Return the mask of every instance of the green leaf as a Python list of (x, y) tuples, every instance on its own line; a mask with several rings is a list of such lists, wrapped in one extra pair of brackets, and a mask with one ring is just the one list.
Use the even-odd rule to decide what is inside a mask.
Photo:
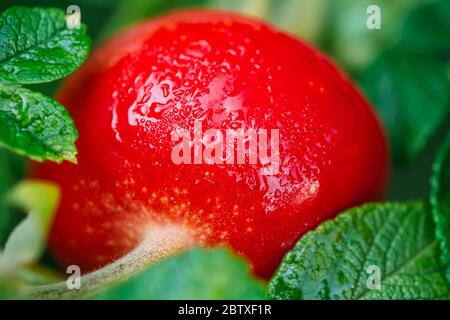
[(249, 270), (244, 262), (232, 255), (228, 250), (222, 249), (211, 250), (199, 249), (194, 249), (188, 252), (161, 262), (123, 283), (108, 289), (99, 295), (98, 299), (159, 299), (163, 300), (184, 299), (198, 299), (202, 300), (211, 299), (263, 299), (263, 285), (251, 277)]
[[(279, 270), (271, 281), (267, 293), (268, 297), (274, 299), (441, 299), (450, 298), (450, 292), (442, 269), (439, 263), (439, 250), (437, 242), (434, 238), (434, 228), (431, 216), (424, 204), (419, 202), (393, 203), (375, 205), (368, 205), (350, 210), (340, 215), (334, 220), (323, 223), (315, 230), (304, 235), (291, 252), (286, 255)], [(379, 287), (373, 286), (374, 272), (372, 268), (379, 268)]]
[(431, 181), (431, 201), (433, 216), (436, 226), (436, 237), (439, 241), (441, 252), (441, 261), (442, 265), (447, 267), (446, 272), (447, 279), (450, 281), (450, 134), (440, 150), (433, 168), (433, 173)]
[(76, 163), (76, 148), (74, 143), (78, 136), (76, 128), (66, 109), (54, 100), (43, 95), (20, 87), (6, 86), (0, 86), (0, 146), (3, 146), (19, 154), (27, 156), (37, 161), (50, 160), (58, 162), (66, 160)]
[(50, 226), (59, 201), (59, 188), (54, 184), (49, 182), (28, 180), (21, 182), (14, 187), (8, 195), (8, 202), (12, 205), (20, 208), (30, 214), (16, 227), (10, 235), (6, 243), (4, 250), (0, 255), (0, 273), (13, 273), (17, 271), (19, 267), (30, 265), (38, 260), (44, 250)]
[(365, 91), (379, 112), (390, 139), (393, 158), (397, 165), (403, 165), (408, 163), (416, 157), (424, 148), (429, 140), (445, 119), (449, 109), (449, 89), (446, 71), (441, 65), (425, 58), (414, 57), (397, 50), (393, 50), (385, 53), (370, 66), (363, 75), (361, 83)]
[(13, 7), (2, 13), (0, 17), (0, 81), (24, 84), (46, 82), (62, 78), (72, 73), (84, 62), (88, 55), (90, 44), (90, 40), (86, 33), (86, 27), (68, 29), (63, 10), (51, 8), (35, 8)]

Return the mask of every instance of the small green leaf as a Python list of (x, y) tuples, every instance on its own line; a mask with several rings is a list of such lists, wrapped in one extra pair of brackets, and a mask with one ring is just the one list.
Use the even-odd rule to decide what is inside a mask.
[(37, 226), (42, 234), (47, 235), (51, 223), (53, 219), (53, 216), (59, 203), (60, 194), (59, 187), (55, 184), (49, 181), (33, 180), (24, 180), (14, 186), (7, 196), (7, 201), (13, 206), (20, 208), (25, 211), (36, 216), (38, 222)]
[(0, 273), (7, 273), (16, 272), (19, 267), (26, 266), (36, 262), (43, 252), (46, 242), (50, 226), (59, 201), (59, 188), (52, 183), (41, 181), (26, 181), (18, 183), (8, 194), (8, 202), (12, 205), (20, 208), (30, 214), (16, 227), (10, 235), (6, 243), (4, 250), (0, 255)]
[(53, 283), (64, 280), (64, 275), (53, 268), (43, 264), (35, 263), (31, 265), (23, 267), (18, 271), (18, 275), (21, 281), (25, 284), (29, 286), (45, 285)]
[(63, 10), (51, 8), (36, 8), (14, 7), (2, 13), (0, 17), (0, 81), (10, 83), (18, 83), (25, 84), (47, 82), (62, 78), (72, 73), (84, 62), (88, 55), (90, 44), (90, 40), (86, 33), (86, 27), (68, 29)]
[[(424, 204), (419, 202), (404, 203), (393, 203), (365, 206), (353, 209), (340, 215), (334, 220), (323, 223), (315, 230), (304, 235), (291, 252), (286, 255), (279, 270), (269, 285), (267, 296), (273, 299), (441, 299), (450, 298), (450, 292), (442, 268), (439, 263), (439, 248), (434, 236), (434, 228), (431, 216)], [(375, 270), (379, 271), (379, 287), (374, 281)]]
[(432, 188), (431, 193), (431, 201), (433, 216), (436, 226), (436, 237), (439, 241), (441, 252), (441, 261), (442, 265), (447, 267), (446, 274), (448, 280), (450, 281), (450, 134), (440, 150), (436, 161), (433, 168), (433, 173), (431, 181)]
[(445, 68), (431, 60), (411, 56), (404, 52), (393, 50), (384, 54), (369, 67), (361, 79), (362, 86), (367, 94), (378, 110), (390, 138), (392, 155), (396, 164), (403, 165), (413, 160), (426, 145), (428, 141), (445, 119), (450, 105), (448, 80)]
[(98, 296), (98, 299), (155, 299), (159, 300), (188, 299), (213, 300), (220, 299), (263, 299), (263, 288), (261, 283), (253, 279), (245, 263), (231, 254), (228, 250), (220, 249), (212, 250), (194, 249), (186, 253), (168, 259), (151, 267), (125, 282), (114, 286), (106, 290)]
[(30, 91), (21, 87), (5, 86), (0, 86), (0, 146), (3, 146), (19, 154), (27, 156), (37, 161), (50, 160), (58, 162), (66, 160), (76, 163), (76, 148), (74, 143), (78, 136), (76, 128), (66, 109), (54, 100), (39, 93)]

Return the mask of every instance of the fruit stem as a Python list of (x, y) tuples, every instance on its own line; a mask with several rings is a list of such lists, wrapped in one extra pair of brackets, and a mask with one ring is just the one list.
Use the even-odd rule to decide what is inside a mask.
[(125, 256), (106, 266), (100, 269), (87, 274), (81, 277), (81, 285), (79, 289), (75, 289), (69, 290), (67, 281), (52, 284), (29, 287), (26, 293), (30, 298), (39, 299), (80, 299), (94, 296), (100, 291), (109, 285), (124, 281), (143, 269), (163, 259), (186, 250), (192, 243), (189, 233), (175, 226), (166, 226), (152, 229), (148, 237), (141, 242), (135, 249)]

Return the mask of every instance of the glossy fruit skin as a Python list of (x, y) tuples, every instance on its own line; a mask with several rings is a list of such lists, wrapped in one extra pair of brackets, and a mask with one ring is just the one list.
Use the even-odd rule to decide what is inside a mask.
[[(84, 272), (98, 268), (120, 257), (132, 249), (156, 226), (176, 225), (187, 231), (195, 244), (204, 245), (226, 244), (249, 259), (257, 275), (267, 278), (273, 273), (283, 256), (304, 233), (345, 209), (365, 202), (379, 199), (383, 192), (388, 173), (388, 158), (386, 140), (376, 116), (362, 95), (330, 61), (315, 49), (261, 22), (229, 13), (199, 10), (178, 12), (140, 24), (118, 35), (97, 50), (85, 65), (67, 80), (57, 95), (57, 100), (68, 108), (79, 130), (78, 165), (67, 163), (60, 165), (48, 163), (36, 166), (34, 176), (55, 181), (62, 187), (62, 200), (53, 226), (49, 243), (51, 251), (61, 265), (78, 264)], [(280, 175), (262, 177), (256, 165), (174, 165), (171, 159), (171, 131), (177, 126), (192, 129), (195, 118), (203, 120), (203, 130), (210, 128), (263, 128), (280, 130)]]

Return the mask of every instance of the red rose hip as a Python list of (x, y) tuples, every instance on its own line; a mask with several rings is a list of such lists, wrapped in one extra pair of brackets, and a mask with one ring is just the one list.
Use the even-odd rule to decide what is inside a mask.
[[(194, 245), (228, 245), (249, 260), (257, 275), (268, 278), (278, 265), (282, 257), (303, 234), (346, 208), (379, 198), (383, 191), (388, 169), (386, 141), (379, 123), (370, 106), (348, 79), (325, 57), (313, 48), (263, 23), (234, 14), (210, 11), (182, 11), (139, 24), (120, 34), (98, 49), (84, 66), (66, 81), (56, 98), (68, 108), (79, 130), (78, 165), (67, 163), (60, 165), (48, 163), (36, 167), (36, 176), (60, 183), (62, 190), (62, 199), (50, 236), (50, 249), (61, 265), (78, 264), (86, 271), (96, 269), (126, 254), (143, 240), (158, 235), (158, 230), (174, 227), (182, 238)], [(246, 139), (227, 144), (227, 135), (232, 129)], [(222, 143), (218, 149), (210, 148)]]

